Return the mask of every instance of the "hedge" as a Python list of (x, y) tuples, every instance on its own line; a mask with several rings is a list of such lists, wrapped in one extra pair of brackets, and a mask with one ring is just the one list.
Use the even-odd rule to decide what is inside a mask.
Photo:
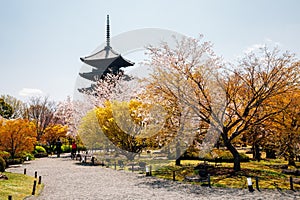
[(0, 158), (0, 172), (4, 172), (6, 167), (6, 163), (4, 159), (1, 157)]

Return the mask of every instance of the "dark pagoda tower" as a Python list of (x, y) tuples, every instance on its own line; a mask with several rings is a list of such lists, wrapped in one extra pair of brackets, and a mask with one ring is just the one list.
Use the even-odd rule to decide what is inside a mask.
[[(133, 66), (135, 64), (134, 63), (130, 61), (125, 59), (118, 53), (114, 51), (110, 45), (110, 34), (109, 15), (107, 15), (106, 44), (105, 48), (91, 55), (86, 57), (80, 58), (81, 61), (88, 65), (92, 66), (93, 68), (91, 72), (83, 73), (79, 73), (80, 76), (91, 81), (95, 82), (100, 79), (104, 78), (106, 74), (110, 73), (115, 75), (120, 73), (121, 72), (120, 68), (123, 67)], [(94, 84), (90, 86), (91, 87), (78, 89), (79, 91), (83, 93), (88, 92), (92, 92)]]

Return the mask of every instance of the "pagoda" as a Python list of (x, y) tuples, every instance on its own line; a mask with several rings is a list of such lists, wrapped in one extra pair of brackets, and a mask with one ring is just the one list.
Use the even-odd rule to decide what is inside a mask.
[[(85, 57), (81, 57), (80, 60), (93, 68), (91, 72), (83, 73), (79, 73), (80, 76), (85, 79), (89, 80), (93, 82), (96, 82), (101, 79), (104, 79), (105, 77), (108, 73), (116, 75), (123, 71), (119, 68), (131, 66), (135, 65), (134, 64), (134, 63), (130, 61), (123, 58), (120, 54), (113, 50), (111, 46), (110, 45), (110, 34), (109, 15), (107, 15), (107, 19), (106, 40), (106, 46), (101, 50), (89, 56)], [(79, 92), (86, 93), (92, 92), (94, 90), (95, 84), (91, 84), (91, 86), (86, 88), (82, 88), (78, 89)]]

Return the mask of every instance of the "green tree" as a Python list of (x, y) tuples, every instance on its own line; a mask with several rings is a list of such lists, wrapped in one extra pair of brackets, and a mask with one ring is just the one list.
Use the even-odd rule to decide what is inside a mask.
[(94, 110), (89, 111), (82, 119), (79, 126), (78, 133), (79, 136), (86, 147), (90, 149), (97, 148), (108, 149), (113, 147), (113, 145), (105, 135), (100, 127), (96, 114), (96, 109), (92, 109)]
[(26, 104), (14, 97), (9, 95), (2, 95), (0, 98), (1, 98), (7, 103), (10, 105), (13, 111), (13, 113), (11, 117), (9, 118), (13, 119), (24, 118), (25, 116)]
[(5, 102), (3, 98), (0, 98), (0, 115), (4, 118), (8, 119), (12, 116), (14, 111), (13, 110), (11, 106), (7, 103)]

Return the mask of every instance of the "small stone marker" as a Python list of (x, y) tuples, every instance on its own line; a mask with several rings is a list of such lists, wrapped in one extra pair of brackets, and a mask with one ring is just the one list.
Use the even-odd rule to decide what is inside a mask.
[(151, 176), (150, 170), (149, 166), (146, 166), (146, 176)]
[(253, 192), (254, 191), (251, 178), (249, 178), (251, 177), (247, 178), (247, 180), (249, 192)]

